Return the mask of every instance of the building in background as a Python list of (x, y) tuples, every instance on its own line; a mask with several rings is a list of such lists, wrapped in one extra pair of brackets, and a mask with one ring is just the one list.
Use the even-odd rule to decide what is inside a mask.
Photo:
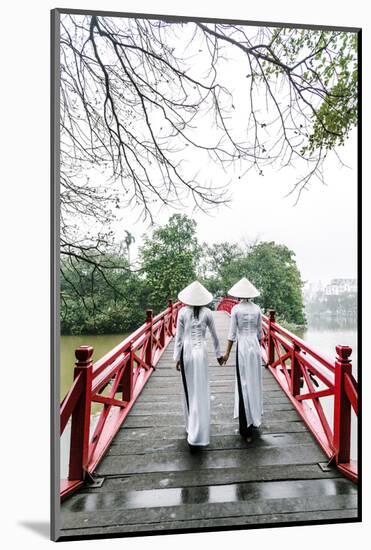
[(306, 314), (308, 316), (315, 316), (353, 318), (356, 316), (357, 308), (357, 280), (352, 278), (336, 278), (326, 283), (319, 281), (306, 283), (303, 290)]
[(349, 293), (357, 293), (357, 280), (348, 278), (338, 278), (336, 279), (332, 279), (330, 283), (325, 287), (325, 295), (329, 296), (332, 295), (338, 296), (342, 294)]

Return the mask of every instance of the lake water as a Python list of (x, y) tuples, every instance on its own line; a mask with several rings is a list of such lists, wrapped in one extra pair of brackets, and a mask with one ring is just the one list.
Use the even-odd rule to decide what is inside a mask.
[[(307, 329), (300, 336), (314, 348), (319, 351), (327, 358), (334, 362), (336, 355), (336, 345), (346, 345), (352, 347), (352, 353), (350, 357), (352, 364), (352, 373), (356, 380), (358, 379), (357, 344), (357, 328), (355, 319), (344, 319), (330, 318), (326, 319), (320, 318), (309, 318)], [(352, 409), (351, 416), (351, 458), (357, 460), (357, 418)], [(333, 426), (333, 397), (327, 397), (320, 400), (322, 405), (327, 419), (331, 427)]]
[(127, 334), (123, 333), (122, 334), (88, 335), (61, 336), (61, 367), (60, 390), (60, 398), (63, 399), (63, 398), (72, 384), (75, 359), (75, 349), (81, 345), (90, 345), (94, 348), (93, 361), (97, 360), (126, 338)]
[(347, 345), (351, 347), (353, 351), (350, 357), (353, 367), (353, 374), (357, 379), (357, 329), (355, 319), (342, 319), (330, 318), (326, 319), (320, 318), (309, 318), (307, 328), (300, 336), (306, 341), (323, 354), (332, 360), (336, 357), (336, 345)]
[[(355, 321), (332, 318), (327, 319), (309, 318), (306, 330), (296, 333), (315, 349), (322, 353), (325, 357), (333, 361), (336, 355), (336, 345), (349, 345), (353, 351), (351, 356), (353, 367), (353, 374), (357, 380), (357, 331)], [(124, 339), (127, 334), (65, 336), (61, 336), (61, 400), (68, 390), (73, 380), (73, 372), (75, 359), (74, 350), (81, 345), (91, 345), (94, 349), (93, 361), (95, 361), (101, 357)], [(62, 477), (66, 475), (68, 458), (69, 434), (67, 427), (61, 442), (61, 471)], [(353, 413), (352, 420), (352, 436), (351, 453), (353, 459), (357, 457), (357, 436), (356, 432), (357, 420)], [(326, 398), (321, 401), (324, 407), (327, 418), (332, 426), (332, 398)], [(92, 407), (92, 415), (97, 414), (102, 406), (95, 403)]]
[[(122, 334), (88, 335), (61, 336), (60, 344), (61, 354), (60, 383), (60, 398), (63, 399), (70, 387), (73, 381), (73, 377), (75, 358), (75, 349), (82, 345), (90, 345), (94, 348), (93, 361), (97, 360), (126, 338), (127, 334), (123, 333)], [(60, 447), (60, 472), (62, 480), (67, 478), (70, 441), (70, 423), (69, 421), (61, 438)], [(98, 413), (102, 409), (102, 405), (93, 402), (91, 410), (93, 416), (91, 424), (91, 432), (94, 429)]]

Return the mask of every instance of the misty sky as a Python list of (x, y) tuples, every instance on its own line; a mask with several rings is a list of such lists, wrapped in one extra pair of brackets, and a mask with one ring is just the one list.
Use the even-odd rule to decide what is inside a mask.
[[(301, 195), (295, 207), (296, 194), (285, 197), (298, 179), (306, 173), (309, 167), (300, 161), (293, 166), (280, 169), (279, 163), (264, 169), (264, 175), (260, 176), (254, 171), (245, 172), (246, 167), (230, 166), (225, 170), (211, 162), (206, 162), (201, 152), (185, 148), (181, 153), (183, 166), (194, 169), (198, 181), (217, 187), (228, 184), (231, 201), (228, 206), (220, 206), (207, 214), (194, 210), (191, 198), (177, 208), (159, 208), (153, 204), (151, 208), (157, 226), (166, 223), (170, 215), (177, 211), (188, 214), (196, 220), (199, 240), (211, 243), (224, 241), (235, 242), (267, 240), (286, 245), (295, 252), (298, 266), (305, 281), (327, 281), (332, 278), (355, 278), (357, 269), (357, 164), (357, 147), (356, 133), (354, 129), (345, 145), (337, 149), (339, 156), (347, 166), (341, 164), (334, 153), (330, 153), (324, 164), (325, 185), (313, 178), (307, 188)], [(226, 59), (221, 64), (221, 82), (230, 90), (234, 105), (231, 111), (230, 126), (237, 135), (246, 134), (246, 126), (250, 111), (250, 105), (248, 97), (249, 81), (246, 77), (248, 70), (246, 56), (235, 49), (226, 49)], [(131, 258), (135, 259), (142, 235), (150, 232), (149, 223), (140, 219), (139, 212), (127, 207), (116, 212), (121, 220), (112, 224), (119, 240), (123, 240), (126, 229), (133, 234), (136, 241), (132, 248)], [(260, 120), (267, 122), (275, 118), (276, 114), (272, 101), (264, 95), (255, 100), (254, 106)], [(195, 137), (205, 142), (213, 137), (208, 119), (200, 117), (194, 131)], [(206, 66), (197, 44), (192, 43), (196, 53), (189, 61), (193, 70), (202, 73)], [(191, 56), (187, 36), (193, 28), (186, 25), (182, 29), (180, 45), (188, 44), (183, 57)], [(283, 103), (287, 92), (278, 86), (275, 92), (276, 99)], [(267, 134), (267, 140), (275, 134), (276, 128), (273, 124)], [(248, 30), (252, 36), (260, 29), (252, 27)], [(102, 176), (92, 174), (95, 184)], [(152, 124), (162, 123), (153, 119)]]
[(258, 237), (263, 240), (272, 240), (286, 245), (295, 251), (298, 265), (304, 280), (325, 280), (338, 277), (356, 277), (357, 184), (355, 139), (351, 139), (341, 155), (353, 168), (340, 167), (338, 161), (329, 161), (326, 173), (327, 187), (318, 181), (314, 181), (306, 192), (302, 193), (298, 204), (294, 206), (294, 195), (284, 198), (291, 187), (288, 183), (287, 173), (267, 172), (263, 178), (252, 174), (250, 183), (233, 186), (233, 201), (230, 208), (221, 210), (219, 216), (213, 220), (199, 219), (199, 234), (202, 239), (216, 241)]
[[(356, 136), (354, 131), (345, 146), (338, 149), (340, 158), (348, 166), (342, 166), (334, 154), (328, 158), (325, 171), (326, 186), (314, 179), (307, 190), (302, 193), (298, 203), (295, 207), (296, 194), (285, 197), (290, 190), (295, 180), (295, 170), (278, 171), (273, 169), (267, 169), (263, 177), (251, 172), (243, 183), (235, 179), (230, 186), (233, 201), (227, 206), (222, 206), (208, 214), (195, 213), (190, 206), (188, 209), (181, 208), (178, 212), (187, 213), (196, 220), (199, 240), (210, 243), (223, 241), (264, 240), (270, 240), (286, 245), (296, 253), (296, 260), (304, 281), (327, 281), (333, 278), (356, 278), (357, 266), (357, 193)], [(133, 248), (133, 257), (141, 239), (141, 235), (148, 231), (148, 225), (138, 221), (136, 215), (125, 208), (124, 219), (115, 226), (120, 234), (121, 228), (129, 230), (134, 234), (136, 242)], [(175, 210), (162, 210), (156, 212), (155, 218), (158, 225), (163, 225)]]

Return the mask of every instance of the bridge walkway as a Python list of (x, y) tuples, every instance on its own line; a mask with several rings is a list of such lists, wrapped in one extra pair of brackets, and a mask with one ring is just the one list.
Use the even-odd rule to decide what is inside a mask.
[[(248, 447), (238, 435), (238, 420), (233, 420), (233, 406), (235, 361), (233, 351), (228, 366), (221, 367), (217, 365), (210, 340), (208, 344), (210, 371), (212, 420), (210, 447), (193, 456), (189, 452), (184, 430), (181, 377), (173, 365), (173, 340), (162, 356), (156, 369), (95, 472), (96, 476), (105, 477), (102, 486), (95, 488), (85, 486), (62, 503), (62, 536), (94, 535), (115, 533), (164, 532), (171, 530), (196, 530), (200, 528), (229, 528), (250, 525), (316, 521), (357, 517), (357, 486), (335, 469), (323, 471), (320, 466), (328, 460), (269, 371), (263, 367), (264, 421), (259, 434)], [(224, 312), (214, 312), (216, 327), (224, 350), (230, 317)]]

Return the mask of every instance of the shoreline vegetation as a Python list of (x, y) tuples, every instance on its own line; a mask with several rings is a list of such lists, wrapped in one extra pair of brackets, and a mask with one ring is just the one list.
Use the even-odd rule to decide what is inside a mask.
[(288, 331), (300, 336), (300, 332), (301, 333), (306, 329), (307, 325), (306, 323), (298, 324), (289, 322), (284, 319), (278, 318), (276, 318), (276, 322)]
[(251, 243), (222, 242), (214, 244), (200, 243), (197, 237), (195, 221), (186, 215), (174, 214), (165, 225), (155, 229), (151, 235), (144, 235), (135, 266), (130, 265), (130, 244), (122, 251), (106, 251), (103, 256), (96, 251), (91, 251), (91, 263), (85, 262), (74, 264), (63, 260), (61, 264), (61, 335), (127, 333), (142, 325), (145, 319), (145, 309), (152, 309), (155, 315), (167, 307), (168, 299), (176, 300), (179, 291), (196, 278), (213, 294), (215, 301), (226, 295), (229, 288), (243, 276), (249, 278), (262, 294), (255, 300), (264, 311), (271, 308), (276, 310), (277, 319), (290, 330), (296, 326), (305, 327), (306, 322), (302, 290), (303, 282), (295, 260), (295, 253), (283, 244), (263, 241)]

